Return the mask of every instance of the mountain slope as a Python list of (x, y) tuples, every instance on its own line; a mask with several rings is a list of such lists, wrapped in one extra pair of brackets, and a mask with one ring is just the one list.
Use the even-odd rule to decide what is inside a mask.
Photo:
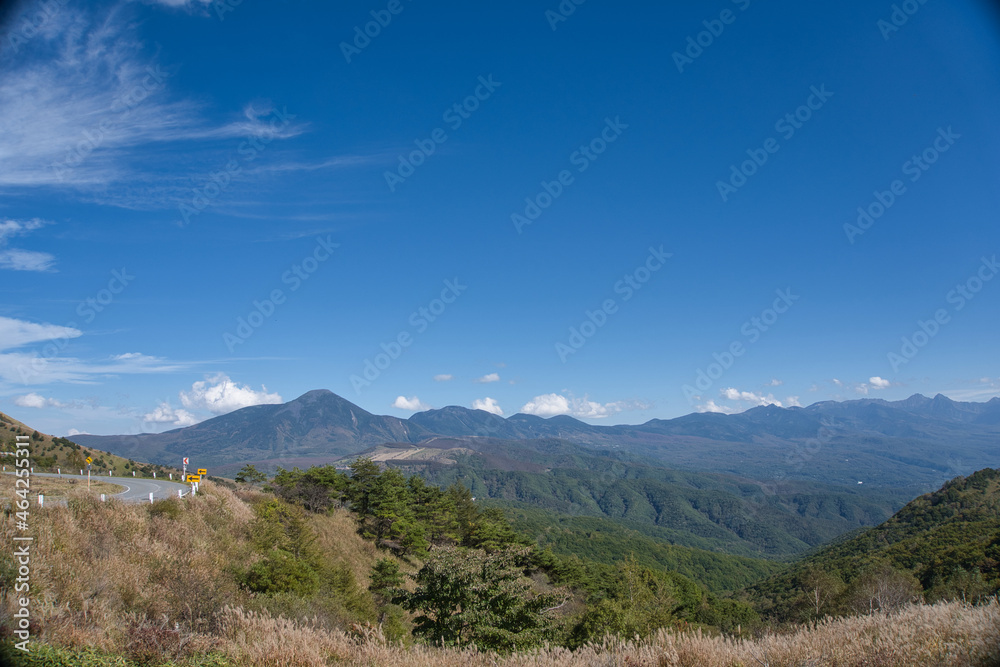
[(455, 439), (433, 444), (465, 443), (465, 447), (445, 450), (455, 465), (439, 465), (442, 454), (423, 462), (398, 454), (390, 464), (420, 473), (434, 484), (446, 486), (456, 481), (471, 488), (474, 496), (517, 509), (535, 508), (562, 515), (607, 519), (660, 541), (740, 555), (775, 558), (797, 555), (845, 532), (884, 521), (914, 493), (890, 492), (856, 485), (844, 487), (811, 482), (789, 481), (765, 483), (730, 475), (671, 470), (654, 461), (618, 450), (595, 450), (558, 439), (513, 441), (480, 439), (471, 442)]
[(374, 415), (327, 390), (315, 390), (285, 404), (252, 406), (187, 427), (156, 434), (117, 436), (78, 435), (73, 438), (82, 444), (101, 447), (121, 454), (158, 462), (175, 463), (185, 456), (196, 457), (207, 465), (232, 472), (247, 462), (267, 461), (291, 467), (301, 459), (330, 460), (382, 442), (416, 442), (431, 435), (426, 429), (398, 418)]
[(840, 593), (840, 606), (849, 606), (852, 590), (873, 573), (895, 572), (896, 581), (905, 576), (930, 600), (959, 597), (969, 600), (993, 594), (1000, 588), (1000, 469), (983, 469), (969, 476), (952, 479), (938, 491), (918, 497), (884, 523), (821, 549), (796, 564), (788, 573), (757, 585), (750, 592), (760, 608), (784, 618), (793, 617), (796, 603), (821, 572), (828, 586), (847, 586)]
[(953, 476), (999, 464), (996, 444), (1000, 439), (1000, 398), (984, 403), (958, 403), (941, 395), (931, 398), (916, 395), (897, 403), (876, 399), (817, 403), (805, 408), (758, 407), (736, 415), (692, 414), (669, 420), (654, 419), (642, 425), (594, 426), (564, 415), (548, 418), (519, 414), (504, 418), (482, 411), (453, 406), (419, 413), (408, 419), (374, 415), (328, 391), (317, 389), (283, 405), (257, 405), (167, 433), (126, 436), (75, 435), (78, 442), (142, 460), (174, 465), (181, 456), (195, 456), (229, 475), (250, 461), (269, 469), (322, 463), (384, 443), (418, 443), (443, 436), (470, 444), (485, 437), (511, 441), (556, 438), (593, 448), (626, 450), (659, 461), (672, 468), (727, 473), (760, 480), (802, 479), (838, 484), (858, 484), (931, 490)]

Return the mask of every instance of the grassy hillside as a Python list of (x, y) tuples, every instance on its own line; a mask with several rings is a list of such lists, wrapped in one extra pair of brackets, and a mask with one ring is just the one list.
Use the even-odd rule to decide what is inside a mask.
[[(568, 667), (572, 665), (658, 665), (662, 667), (730, 667), (762, 663), (774, 666), (835, 665), (839, 667), (937, 665), (952, 667), (988, 667), (1000, 659), (1000, 608), (995, 604), (972, 608), (956, 604), (905, 608), (896, 615), (842, 619), (756, 639), (720, 636), (674, 626), (668, 631), (654, 631), (645, 640), (596, 642), (576, 649), (544, 648), (529, 655), (494, 654), (469, 648), (444, 648), (387, 639), (376, 615), (376, 601), (365, 589), (374, 565), (385, 558), (412, 572), (418, 564), (401, 561), (357, 534), (357, 517), (339, 508), (321, 514), (292, 512), (276, 525), (268, 519), (274, 496), (250, 490), (236, 492), (208, 482), (202, 494), (183, 503), (174, 499), (153, 505), (126, 505), (73, 497), (66, 507), (49, 507), (32, 511), (32, 599), (45, 602), (32, 608), (33, 654), (13, 654), (8, 641), (3, 648), (24, 666), (127, 667), (151, 665), (195, 667), (289, 667), (337, 664), (423, 667), (437, 665)], [(289, 548), (301, 537), (309, 538), (301, 546), (317, 555), (321, 576), (314, 595), (295, 593), (292, 578), (285, 593), (253, 593), (239, 584), (241, 574), (267, 558), (268, 548), (280, 542)], [(12, 623), (11, 569), (9, 563), (0, 569), (0, 624), (8, 637)], [(13, 516), (7, 516), (1, 530), (7, 543), (15, 532)], [(639, 590), (625, 578), (634, 595)]]
[(1000, 588), (1000, 470), (983, 469), (967, 477), (959, 477), (945, 484), (940, 490), (915, 499), (884, 523), (845, 540), (823, 548), (796, 564), (789, 572), (755, 586), (750, 592), (762, 610), (782, 618), (849, 612), (870, 603), (873, 592), (883, 596), (893, 593), (907, 597), (923, 597), (930, 601), (945, 599), (975, 601), (995, 594)]
[[(78, 474), (81, 469), (86, 470), (86, 457), (92, 457), (92, 474), (106, 474), (110, 471), (114, 476), (132, 476), (133, 472), (139, 477), (152, 477), (153, 471), (159, 476), (166, 477), (169, 473), (180, 474), (180, 470), (165, 466), (141, 463), (92, 448), (81, 446), (69, 439), (51, 436), (37, 431), (8, 415), (0, 413), (0, 451), (12, 451), (18, 435), (28, 436), (31, 453), (31, 464), (37, 472), (55, 472), (59, 468), (65, 473)], [(7, 470), (13, 470), (13, 457), (4, 457), (3, 464), (7, 466)]]

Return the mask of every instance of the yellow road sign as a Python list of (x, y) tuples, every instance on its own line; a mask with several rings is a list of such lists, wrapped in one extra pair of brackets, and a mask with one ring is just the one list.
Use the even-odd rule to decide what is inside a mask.
[(86, 459), (86, 461), (88, 464), (92, 463), (92, 457), (88, 456)]
[(198, 469), (197, 472), (198, 475), (207, 475), (207, 469)]
[(187, 481), (190, 482), (199, 482), (202, 476), (198, 475), (188, 475), (187, 477)]

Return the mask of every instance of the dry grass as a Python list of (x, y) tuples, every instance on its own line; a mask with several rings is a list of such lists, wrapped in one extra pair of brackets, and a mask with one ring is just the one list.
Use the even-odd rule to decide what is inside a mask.
[[(81, 478), (68, 476), (61, 478), (55, 478), (32, 476), (30, 480), (30, 492), (33, 504), (37, 501), (33, 500), (40, 492), (47, 498), (64, 498), (69, 494), (76, 491), (86, 491), (88, 487), (86, 477)], [(98, 496), (103, 493), (107, 495), (113, 495), (126, 490), (122, 486), (104, 481), (97, 477), (93, 477), (90, 484), (90, 492)], [(9, 475), (0, 475), (0, 498), (5, 499), (13, 498), (16, 476)]]
[(912, 667), (916, 666), (965, 667), (997, 665), (1000, 660), (1000, 608), (995, 602), (989, 606), (969, 607), (955, 603), (910, 607), (896, 614), (829, 620), (787, 635), (773, 635), (750, 641), (708, 636), (700, 633), (675, 634), (663, 632), (648, 642), (623, 642), (615, 640), (573, 651), (557, 648), (506, 657), (472, 651), (444, 650), (430, 647), (404, 648), (375, 640), (361, 641), (348, 635), (227, 608), (222, 611), (222, 652), (241, 665), (263, 666), (344, 664), (395, 667), (484, 667), (501, 665), (507, 667), (643, 666), (656, 667), (749, 667), (756, 664), (771, 667)]
[[(336, 628), (316, 620), (280, 618), (260, 609), (260, 604), (236, 588), (227, 572), (251, 558), (247, 537), (254, 514), (248, 502), (259, 494), (237, 494), (206, 482), (202, 494), (177, 506), (178, 512), (154, 511), (151, 506), (104, 503), (72, 494), (66, 507), (32, 509), (32, 606), (37, 640), (72, 648), (94, 647), (131, 658), (139, 665), (171, 660), (180, 665), (210, 651), (238, 666), (281, 667), (329, 665), (507, 667), (633, 666), (666, 667), (909, 667), (914, 666), (987, 667), (1000, 665), (1000, 606), (996, 603), (971, 608), (956, 603), (909, 607), (896, 614), (830, 620), (789, 633), (745, 640), (694, 633), (661, 633), (651, 640), (631, 643), (612, 640), (572, 652), (558, 647), (509, 656), (427, 647), (406, 647), (385, 642), (377, 627)], [(357, 536), (349, 513), (311, 518), (320, 546), (332, 559), (343, 563), (365, 584), (368, 570), (380, 553)], [(8, 545), (15, 531), (12, 516), (4, 521), (0, 538)], [(12, 605), (4, 592), (0, 621), (9, 621)]]

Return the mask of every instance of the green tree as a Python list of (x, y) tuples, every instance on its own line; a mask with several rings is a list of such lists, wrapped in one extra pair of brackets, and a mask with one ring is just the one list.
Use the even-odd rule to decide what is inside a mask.
[(263, 553), (263, 558), (252, 564), (239, 578), (242, 584), (252, 591), (262, 593), (275, 593), (290, 592), (307, 597), (317, 591), (321, 582), (319, 571), (322, 564), (321, 555), (315, 544), (316, 536), (306, 521), (302, 509), (276, 499), (258, 504), (255, 508), (256, 517), (251, 526), (252, 541)]
[(239, 471), (235, 477), (235, 482), (253, 484), (265, 482), (267, 478), (266, 474), (257, 470), (253, 464), (247, 464)]
[(373, 489), (380, 475), (379, 465), (369, 458), (359, 458), (350, 465), (351, 474), (345, 495), (350, 502), (353, 510), (358, 514), (359, 521), (363, 521), (369, 515)]
[(376, 543), (397, 535), (399, 524), (406, 521), (411, 515), (410, 503), (411, 499), (407, 490), (406, 479), (398, 469), (390, 468), (374, 478), (367, 504), (372, 520), (372, 524)]
[(483, 650), (513, 651), (526, 649), (541, 644), (550, 628), (551, 621), (546, 612), (559, 603), (560, 595), (534, 593), (529, 579), (524, 576), (523, 568), (530, 556), (530, 548), (512, 547), (490, 553), (480, 550), (464, 550), (453, 547), (435, 549), (415, 578), (418, 589), (405, 597), (403, 606), (418, 613), (414, 632), (432, 642), (459, 646), (474, 645)]

